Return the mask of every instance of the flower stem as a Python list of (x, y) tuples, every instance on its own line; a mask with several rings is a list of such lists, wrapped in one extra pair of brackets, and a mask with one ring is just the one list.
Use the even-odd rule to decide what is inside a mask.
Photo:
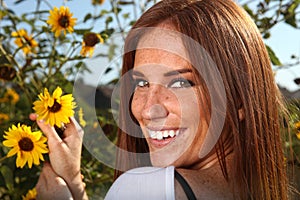
[(0, 164), (2, 162), (7, 158), (9, 157), (5, 156), (1, 158), (0, 159)]

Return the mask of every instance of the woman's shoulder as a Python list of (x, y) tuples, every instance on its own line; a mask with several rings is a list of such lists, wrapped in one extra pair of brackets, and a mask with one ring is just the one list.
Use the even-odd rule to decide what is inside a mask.
[(109, 190), (105, 198), (106, 200), (113, 199), (121, 199), (119, 198), (126, 199), (160, 199), (173, 200), (175, 199), (174, 184), (174, 166), (170, 166), (165, 168), (151, 167), (145, 167), (135, 168), (128, 171), (122, 174), (113, 184)]
[[(230, 181), (227, 181), (224, 177), (221, 171), (213, 167), (206, 169), (199, 170), (185, 169), (175, 169), (180, 173), (190, 186), (194, 193), (197, 199), (234, 199), (234, 193), (233, 188)], [(175, 191), (176, 197), (185, 197), (185, 196), (182, 190), (182, 186), (175, 180)]]

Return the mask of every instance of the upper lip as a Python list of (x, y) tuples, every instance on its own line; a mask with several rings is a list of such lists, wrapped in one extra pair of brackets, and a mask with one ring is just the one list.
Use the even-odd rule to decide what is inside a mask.
[(162, 127), (157, 126), (155, 127), (145, 127), (149, 130), (153, 131), (157, 131), (172, 130), (177, 130), (181, 128), (176, 127), (166, 127), (160, 126)]

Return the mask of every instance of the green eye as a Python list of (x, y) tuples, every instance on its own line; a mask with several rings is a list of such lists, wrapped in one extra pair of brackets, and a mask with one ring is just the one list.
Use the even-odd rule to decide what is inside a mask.
[(191, 87), (195, 85), (192, 81), (185, 79), (182, 78), (173, 80), (172, 81), (168, 86), (168, 87), (173, 88), (186, 88)]

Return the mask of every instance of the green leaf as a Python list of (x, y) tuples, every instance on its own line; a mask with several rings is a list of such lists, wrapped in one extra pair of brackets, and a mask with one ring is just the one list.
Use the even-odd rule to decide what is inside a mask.
[(108, 16), (105, 21), (106, 25), (107, 25), (114, 20), (113, 19), (111, 16)]
[(101, 9), (100, 16), (101, 17), (109, 13), (110, 12), (104, 9), (102, 11)]
[(108, 57), (109, 61), (110, 61), (114, 58), (115, 54), (115, 51), (118, 46), (116, 44), (112, 44), (109, 46)]
[(26, 0), (19, 0), (14, 3), (17, 4), (18, 4)]
[(93, 29), (91, 28), (87, 28), (89, 29), (74, 29), (74, 32), (79, 35), (83, 35), (87, 32), (89, 32)]
[(106, 40), (116, 31), (112, 28), (108, 28), (110, 29), (106, 29), (100, 33), (101, 37), (103, 37), (104, 40)]
[(285, 22), (295, 28), (297, 28), (296, 15), (296, 9), (298, 8), (300, 1), (298, 0), (299, 1), (294, 1), (285, 11), (283, 15), (284, 15)]
[(264, 32), (263, 38), (266, 39), (270, 38), (271, 35), (270, 32), (266, 32), (265, 34)]
[(246, 4), (244, 5), (243, 6), (244, 10), (253, 18), (256, 19), (256, 15), (253, 13), (252, 8), (251, 10), (247, 4)]
[(132, 26), (136, 23), (136, 20), (132, 20), (129, 25)]
[(130, 13), (125, 13), (122, 15), (124, 19), (128, 19), (130, 15)]
[(134, 5), (134, 1), (118, 1), (118, 4), (121, 5)]
[(296, 17), (296, 15), (294, 14), (292, 15), (291, 15), (287, 17), (286, 16), (285, 22), (295, 28), (297, 28)]
[(92, 18), (92, 14), (90, 13), (88, 13), (84, 18), (83, 22), (85, 22)]
[(105, 74), (109, 73), (112, 69), (113, 68), (109, 67), (105, 70), (104, 74)]
[(267, 45), (266, 46), (267, 50), (271, 61), (273, 65), (277, 66), (281, 66), (282, 64), (279, 59), (276, 55), (274, 51)]
[(4, 177), (6, 188), (7, 186), (8, 190), (12, 191), (14, 189), (13, 184), (14, 186), (13, 181), (14, 183), (13, 178), (13, 173), (12, 171), (8, 166), (4, 165), (2, 166), (1, 166), (0, 170), (3, 177)]
[[(38, 11), (31, 12), (32, 15), (33, 14), (45, 14), (49, 13), (49, 10), (36, 10)], [(29, 13), (29, 14), (30, 14), (30, 13)]]

